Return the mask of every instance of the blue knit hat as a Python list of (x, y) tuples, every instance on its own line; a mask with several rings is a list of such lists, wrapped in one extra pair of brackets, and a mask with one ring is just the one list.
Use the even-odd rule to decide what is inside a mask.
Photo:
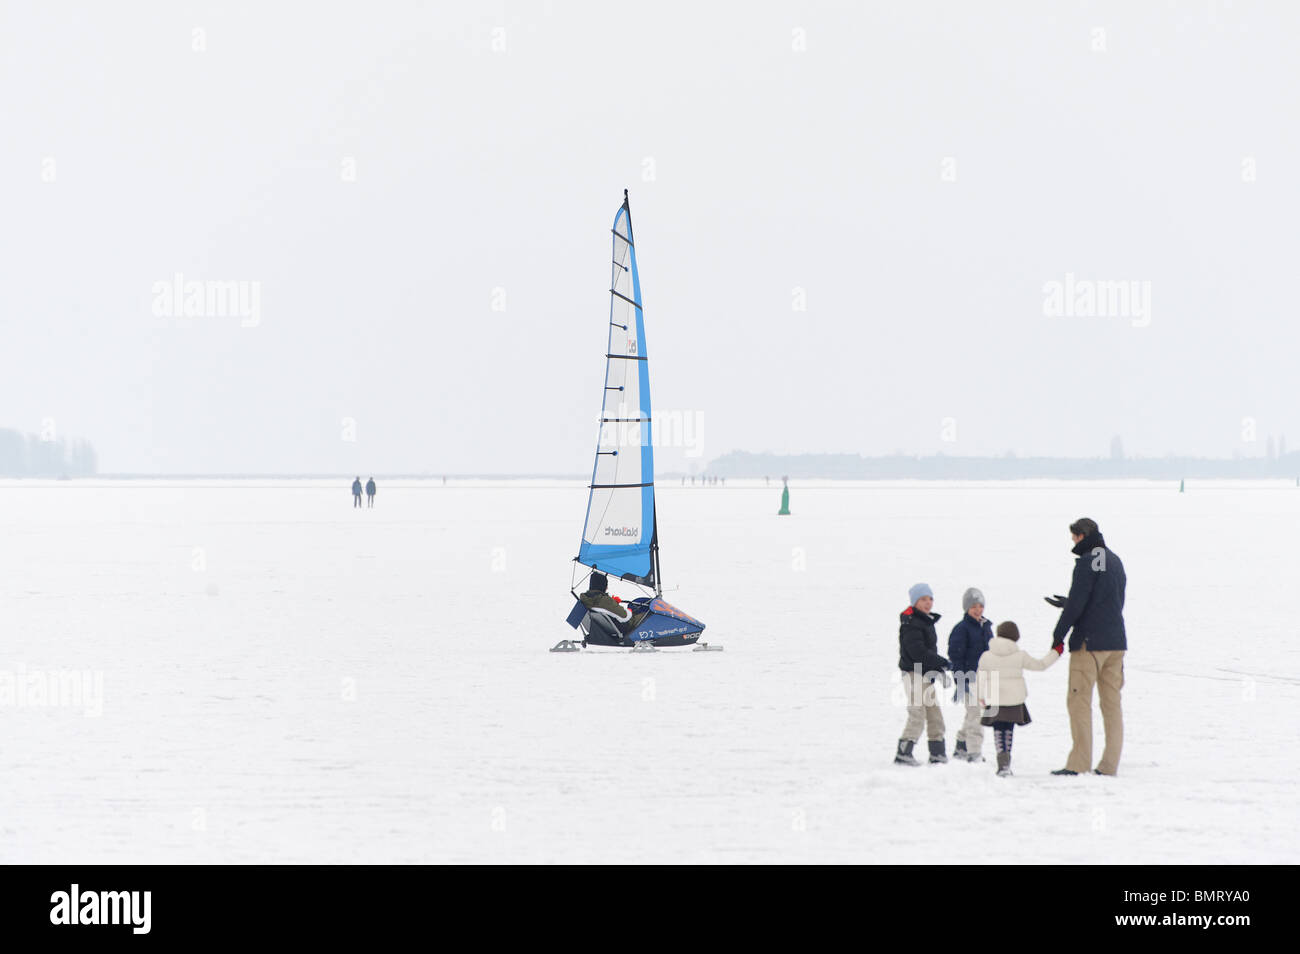
[(925, 583), (918, 583), (909, 588), (909, 593), (910, 605), (915, 606), (920, 599), (927, 596), (933, 597), (933, 593), (929, 585)]

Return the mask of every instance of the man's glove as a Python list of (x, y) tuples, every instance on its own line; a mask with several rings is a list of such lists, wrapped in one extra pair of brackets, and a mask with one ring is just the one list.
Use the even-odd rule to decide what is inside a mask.
[(1064, 643), (1057, 643), (1051, 648), (1058, 653), (1058, 656), (1062, 656), (1064, 652)]
[(1045, 602), (1057, 608), (1064, 608), (1068, 601), (1068, 597), (1057, 594), (1051, 597), (1045, 597)]

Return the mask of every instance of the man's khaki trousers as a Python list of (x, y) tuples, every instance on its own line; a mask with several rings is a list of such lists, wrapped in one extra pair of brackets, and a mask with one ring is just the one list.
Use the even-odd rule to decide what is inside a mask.
[(1070, 653), (1067, 705), (1073, 745), (1065, 767), (1080, 774), (1092, 771), (1092, 700), (1094, 684), (1098, 692), (1105, 737), (1105, 748), (1096, 769), (1103, 774), (1113, 775), (1117, 773), (1123, 742), (1123, 723), (1121, 703), (1121, 690), (1124, 684), (1123, 660), (1125, 651), (1089, 651), (1085, 648)]

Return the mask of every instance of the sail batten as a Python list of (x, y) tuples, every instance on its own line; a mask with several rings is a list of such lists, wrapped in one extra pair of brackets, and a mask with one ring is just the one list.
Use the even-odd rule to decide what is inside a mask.
[(626, 197), (613, 222), (606, 376), (589, 500), (578, 561), (608, 574), (652, 587), (658, 583), (657, 542), (655, 511), (651, 407), (644, 321), (629, 205)]

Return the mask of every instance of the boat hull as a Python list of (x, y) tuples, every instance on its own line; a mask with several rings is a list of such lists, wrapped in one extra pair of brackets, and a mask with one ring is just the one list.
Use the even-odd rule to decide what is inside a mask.
[(636, 625), (627, 632), (616, 631), (604, 618), (586, 612), (578, 626), (587, 645), (629, 648), (641, 643), (649, 643), (662, 649), (696, 644), (706, 625), (658, 597), (636, 599), (627, 604), (634, 614), (643, 615)]

